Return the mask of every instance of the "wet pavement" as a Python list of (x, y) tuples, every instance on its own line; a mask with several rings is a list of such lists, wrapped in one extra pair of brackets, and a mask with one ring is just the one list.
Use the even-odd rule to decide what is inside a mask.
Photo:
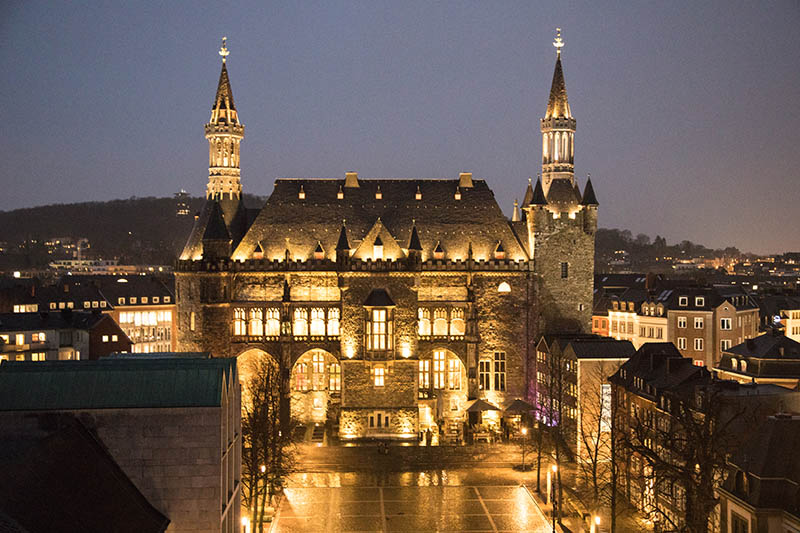
[(543, 533), (553, 531), (527, 491), (513, 472), (502, 472), (497, 469), (464, 469), (403, 472), (351, 472), (297, 473), (290, 478), (271, 530), (276, 533), (314, 532), (521, 532)]

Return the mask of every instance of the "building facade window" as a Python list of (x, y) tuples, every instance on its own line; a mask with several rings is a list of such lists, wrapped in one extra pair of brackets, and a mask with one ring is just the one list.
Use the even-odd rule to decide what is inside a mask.
[(688, 297), (686, 296), (680, 296), (678, 299), (678, 305), (684, 307), (688, 306)]
[(725, 330), (731, 330), (732, 328), (732, 322), (731, 318), (721, 318), (720, 321), (720, 329)]
[(433, 336), (447, 336), (448, 334), (447, 309), (443, 308), (437, 308), (434, 310), (433, 331)]
[(695, 317), (694, 320), (694, 329), (703, 329), (704, 325), (704, 319), (701, 317)]
[(703, 307), (705, 302), (704, 297), (696, 297), (695, 300), (695, 306), (698, 307)]
[(432, 331), (431, 326), (430, 314), (430, 310), (425, 308), (418, 308), (418, 335), (423, 336), (430, 336)]
[(479, 386), (480, 390), (490, 390), (491, 386), (491, 360), (479, 360)]
[(308, 310), (304, 308), (298, 308), (294, 310), (293, 329), (293, 334), (295, 337), (308, 335)]
[(303, 362), (298, 364), (295, 373), (295, 391), (309, 391), (308, 368), (307, 363)]
[(312, 356), (312, 386), (313, 390), (324, 390), (325, 386), (325, 362), (323, 354), (319, 353), (314, 353)]
[(392, 324), (390, 318), (390, 312), (386, 309), (368, 309), (367, 332), (367, 350), (374, 351), (383, 351), (392, 349)]
[(722, 340), (721, 341), (721, 350), (726, 350), (730, 348), (733, 342), (729, 339), (724, 339)]
[(280, 336), (280, 310), (276, 308), (269, 308), (266, 310), (265, 335), (270, 336)]
[(328, 368), (329, 372), (329, 388), (330, 392), (336, 393), (341, 392), (341, 365), (338, 363), (331, 363)]
[(249, 334), (255, 336), (262, 336), (264, 332), (263, 310), (259, 308), (251, 308), (249, 311), (249, 317), (248, 326)]
[(433, 356), (433, 389), (442, 389), (445, 387), (446, 353), (442, 350), (435, 350)]
[(427, 397), (427, 392), (430, 388), (430, 360), (418, 360), (418, 386), (420, 393), (421, 397)]
[(703, 338), (695, 338), (694, 341), (694, 350), (697, 351), (701, 351), (703, 350), (704, 340)]
[(234, 335), (240, 336), (243, 335), (247, 335), (246, 330), (245, 309), (241, 308), (234, 308)]
[(451, 313), (450, 334), (459, 336), (465, 334), (465, 330), (464, 309), (456, 307), (451, 309)]
[(374, 383), (373, 383), (375, 387), (385, 387), (385, 367), (381, 366), (377, 366), (374, 368), (373, 375)]
[(31, 354), (32, 360), (33, 361), (44, 361), (46, 360), (46, 356), (45, 352), (34, 352)]
[(315, 336), (324, 336), (326, 331), (325, 314), (325, 310), (322, 308), (311, 308), (310, 335)]
[(498, 352), (494, 352), (494, 390), (499, 391), (506, 391), (506, 356), (505, 352)]
[(451, 390), (461, 390), (461, 365), (460, 361), (456, 358), (450, 358), (448, 361), (448, 388)]
[(336, 308), (328, 308), (328, 314), (327, 331), (329, 336), (340, 336), (340, 309)]
[(678, 349), (682, 350), (686, 350), (687, 346), (687, 339), (684, 337), (678, 337), (677, 340)]

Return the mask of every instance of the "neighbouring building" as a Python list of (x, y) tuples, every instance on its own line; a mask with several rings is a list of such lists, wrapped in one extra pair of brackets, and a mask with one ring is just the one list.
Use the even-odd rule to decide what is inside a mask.
[(66, 311), (34, 313), (0, 313), (0, 361), (42, 361), (96, 359), (114, 352), (130, 351), (132, 343), (112, 318), (98, 312)]
[(205, 129), (209, 145), (209, 177), (206, 200), (176, 267), (178, 349), (211, 352), (220, 357), (268, 357), (283, 369), (294, 415), (305, 423), (329, 423), (343, 439), (370, 437), (412, 439), (427, 428), (458, 436), (468, 400), (482, 398), (498, 406), (528, 395), (529, 359), (541, 334), (562, 331), (587, 332), (591, 326), (592, 283), (597, 201), (590, 181), (581, 193), (573, 172), (575, 120), (569, 107), (562, 68), (559, 37), (555, 69), (545, 115), (540, 122), (542, 137), (542, 178), (528, 186), (521, 208), (509, 219), (502, 213), (487, 182), (464, 172), (456, 179), (365, 179), (350, 171), (341, 179), (279, 179), (262, 210), (248, 210), (241, 201), (240, 145), (245, 133), (234, 104), (227, 67), (224, 60), (210, 120)]
[(719, 364), (714, 370), (720, 378), (736, 380), (741, 383), (758, 383), (779, 385), (794, 390), (800, 383), (800, 343), (776, 331), (755, 338), (749, 339), (724, 351)]
[(780, 295), (765, 295), (763, 296), (755, 297), (760, 309), (761, 329), (766, 331), (770, 331), (774, 329), (779, 329), (783, 331), (785, 335), (795, 341), (800, 342), (800, 296)]
[(725, 533), (765, 533), (769, 532), (800, 533), (800, 462), (796, 460), (797, 451), (800, 447), (800, 416), (788, 414), (779, 414), (771, 417), (752, 432), (745, 436), (742, 448), (732, 457), (728, 474), (719, 490), (720, 504), (720, 532)]
[(174, 357), (122, 357), (91, 361), (3, 362), (0, 366), (0, 429), (17, 434), (35, 432), (65, 414), (75, 418), (99, 440), (120, 468), (151, 505), (171, 521), (166, 532), (205, 531), (227, 533), (238, 530), (240, 518), (241, 420), (241, 393), (235, 361), (231, 359), (190, 358)]

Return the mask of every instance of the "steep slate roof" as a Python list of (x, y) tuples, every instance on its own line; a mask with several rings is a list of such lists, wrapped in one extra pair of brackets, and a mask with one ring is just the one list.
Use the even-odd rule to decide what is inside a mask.
[(180, 256), (181, 259), (189, 260), (199, 258), (202, 253), (202, 241), (211, 213), (214, 202), (206, 201), (201, 210), (197, 215), (195, 222)]
[(57, 311), (36, 313), (0, 313), (0, 331), (4, 332), (23, 331), (37, 331), (53, 329), (89, 329), (108, 316), (98, 312), (69, 310), (64, 312)]
[[(257, 241), (262, 244), (266, 259), (282, 258), (287, 245), (293, 258), (308, 258), (319, 240), (328, 251), (334, 249), (339, 235), (339, 221), (346, 219), (351, 246), (356, 249), (379, 218), (394, 240), (403, 245), (410, 242), (413, 219), (416, 223), (424, 260), (439, 240), (452, 258), (466, 258), (469, 242), (473, 248), (476, 259), (490, 259), (498, 241), (502, 242), (510, 260), (525, 260), (527, 256), (484, 180), (473, 180), (473, 188), (461, 188), (461, 201), (454, 198), (459, 180), (385, 179), (359, 179), (359, 187), (344, 188), (344, 200), (337, 199), (337, 192), (344, 181), (340, 179), (277, 179), (272, 193), (261, 212), (233, 253), (235, 259), (250, 258)], [(301, 185), (306, 193), (304, 201), (297, 197)], [(422, 193), (422, 200), (414, 199), (418, 186)], [(381, 189), (382, 199), (375, 199), (377, 187)]]
[(575, 353), (578, 359), (629, 359), (636, 351), (633, 345), (630, 341), (623, 341), (610, 338), (601, 338), (597, 339), (590, 339), (584, 338), (571, 341), (569, 345)]
[(385, 289), (379, 288), (377, 289), (373, 289), (368, 296), (363, 305), (367, 307), (388, 307), (395, 306), (395, 303)]
[(582, 205), (591, 206), (595, 206), (599, 205), (591, 182), (591, 178), (587, 178), (587, 183), (584, 190), (583, 195), (581, 202)]
[(530, 203), (534, 205), (547, 205), (547, 200), (544, 195), (543, 188), (541, 183), (541, 179), (537, 177), (536, 185), (532, 195)]
[(629, 390), (643, 396), (653, 397), (653, 393), (634, 387), (633, 377), (638, 377), (656, 391), (666, 391), (679, 392), (690, 388), (694, 385), (707, 383), (711, 378), (707, 369), (693, 365), (692, 358), (684, 358), (672, 343), (645, 343), (637, 351), (609, 380)]
[(571, 112), (568, 102), (560, 54), (558, 54), (553, 77), (549, 99), (545, 115), (545, 119), (554, 118), (572, 118)]
[(792, 339), (783, 335), (777, 334), (765, 334), (748, 340), (726, 350), (729, 353), (750, 358), (800, 359), (800, 344)]
[(552, 181), (546, 197), (548, 205), (555, 206), (563, 210), (569, 209), (579, 204), (581, 200), (580, 195), (576, 193), (575, 188), (569, 179), (557, 178)]
[[(223, 63), (222, 66), (217, 90), (212, 108), (212, 110), (223, 109), (228, 109), (232, 111), (236, 111), (235, 107), (229, 78), (227, 70), (226, 63)], [(224, 122), (224, 114), (220, 114), (220, 120)]]
[(149, 503), (118, 465), (102, 444), (73, 417), (61, 417), (61, 427), (47, 434), (19, 436), (7, 434), (0, 437), (0, 472), (0, 507), (26, 529), (6, 529), (0, 519), (0, 531), (77, 531), (89, 533), (112, 531), (123, 533), (159, 533), (166, 530), (169, 520)]
[(230, 240), (231, 236), (226, 225), (221, 208), (218, 201), (214, 201), (212, 204), (207, 225), (203, 234), (202, 240)]
[(236, 360), (226, 358), (200, 359), (105, 359), (91, 361), (3, 362), (0, 366), (0, 411), (59, 410), (86, 409), (191, 407), (212, 407), (221, 405), (223, 383), (229, 374), (236, 371)]

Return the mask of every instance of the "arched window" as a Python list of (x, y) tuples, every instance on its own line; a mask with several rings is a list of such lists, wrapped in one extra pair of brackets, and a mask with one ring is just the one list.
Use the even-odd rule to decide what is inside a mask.
[(234, 308), (234, 335), (239, 336), (247, 334), (246, 328), (245, 309), (241, 308)]
[(418, 308), (418, 335), (423, 336), (431, 336), (431, 329), (430, 310), (425, 308)]
[(499, 283), (497, 291), (500, 293), (509, 293), (511, 292), (511, 288), (509, 284), (506, 281)]
[(731, 361), (731, 366), (733, 370), (737, 370), (738, 368), (738, 362), (736, 358), (732, 358)]
[(339, 363), (331, 363), (328, 368), (329, 370), (329, 392), (341, 392), (341, 367)]
[(443, 389), (445, 386), (446, 355), (444, 350), (435, 350), (433, 357), (433, 385), (434, 389)]
[(265, 335), (270, 336), (280, 336), (280, 310), (276, 308), (268, 308), (266, 314), (266, 326)]
[(451, 331), (451, 335), (465, 335), (464, 309), (459, 307), (451, 309), (451, 323), (450, 327)]
[(259, 336), (263, 335), (264, 327), (263, 318), (263, 310), (259, 308), (251, 308), (249, 311), (249, 334), (255, 336)]
[(461, 390), (461, 364), (460, 360), (456, 357), (451, 356), (448, 360), (448, 388), (451, 390)]
[(328, 313), (327, 332), (329, 336), (340, 336), (340, 311), (337, 307), (328, 309)]
[(311, 308), (310, 335), (315, 336), (324, 336), (326, 331), (325, 324), (325, 310), (322, 308)]
[(308, 336), (308, 310), (304, 308), (298, 308), (294, 310), (293, 331), (293, 336)]
[(297, 363), (295, 371), (295, 391), (309, 391), (308, 372), (308, 368), (306, 363)]
[(433, 336), (447, 336), (448, 332), (447, 309), (443, 308), (437, 308), (434, 310), (433, 331)]
[(312, 382), (313, 390), (324, 390), (325, 386), (325, 363), (323, 354), (317, 352), (312, 355)]
[(742, 372), (746, 372), (747, 370), (747, 361), (743, 360), (740, 363), (740, 368)]

